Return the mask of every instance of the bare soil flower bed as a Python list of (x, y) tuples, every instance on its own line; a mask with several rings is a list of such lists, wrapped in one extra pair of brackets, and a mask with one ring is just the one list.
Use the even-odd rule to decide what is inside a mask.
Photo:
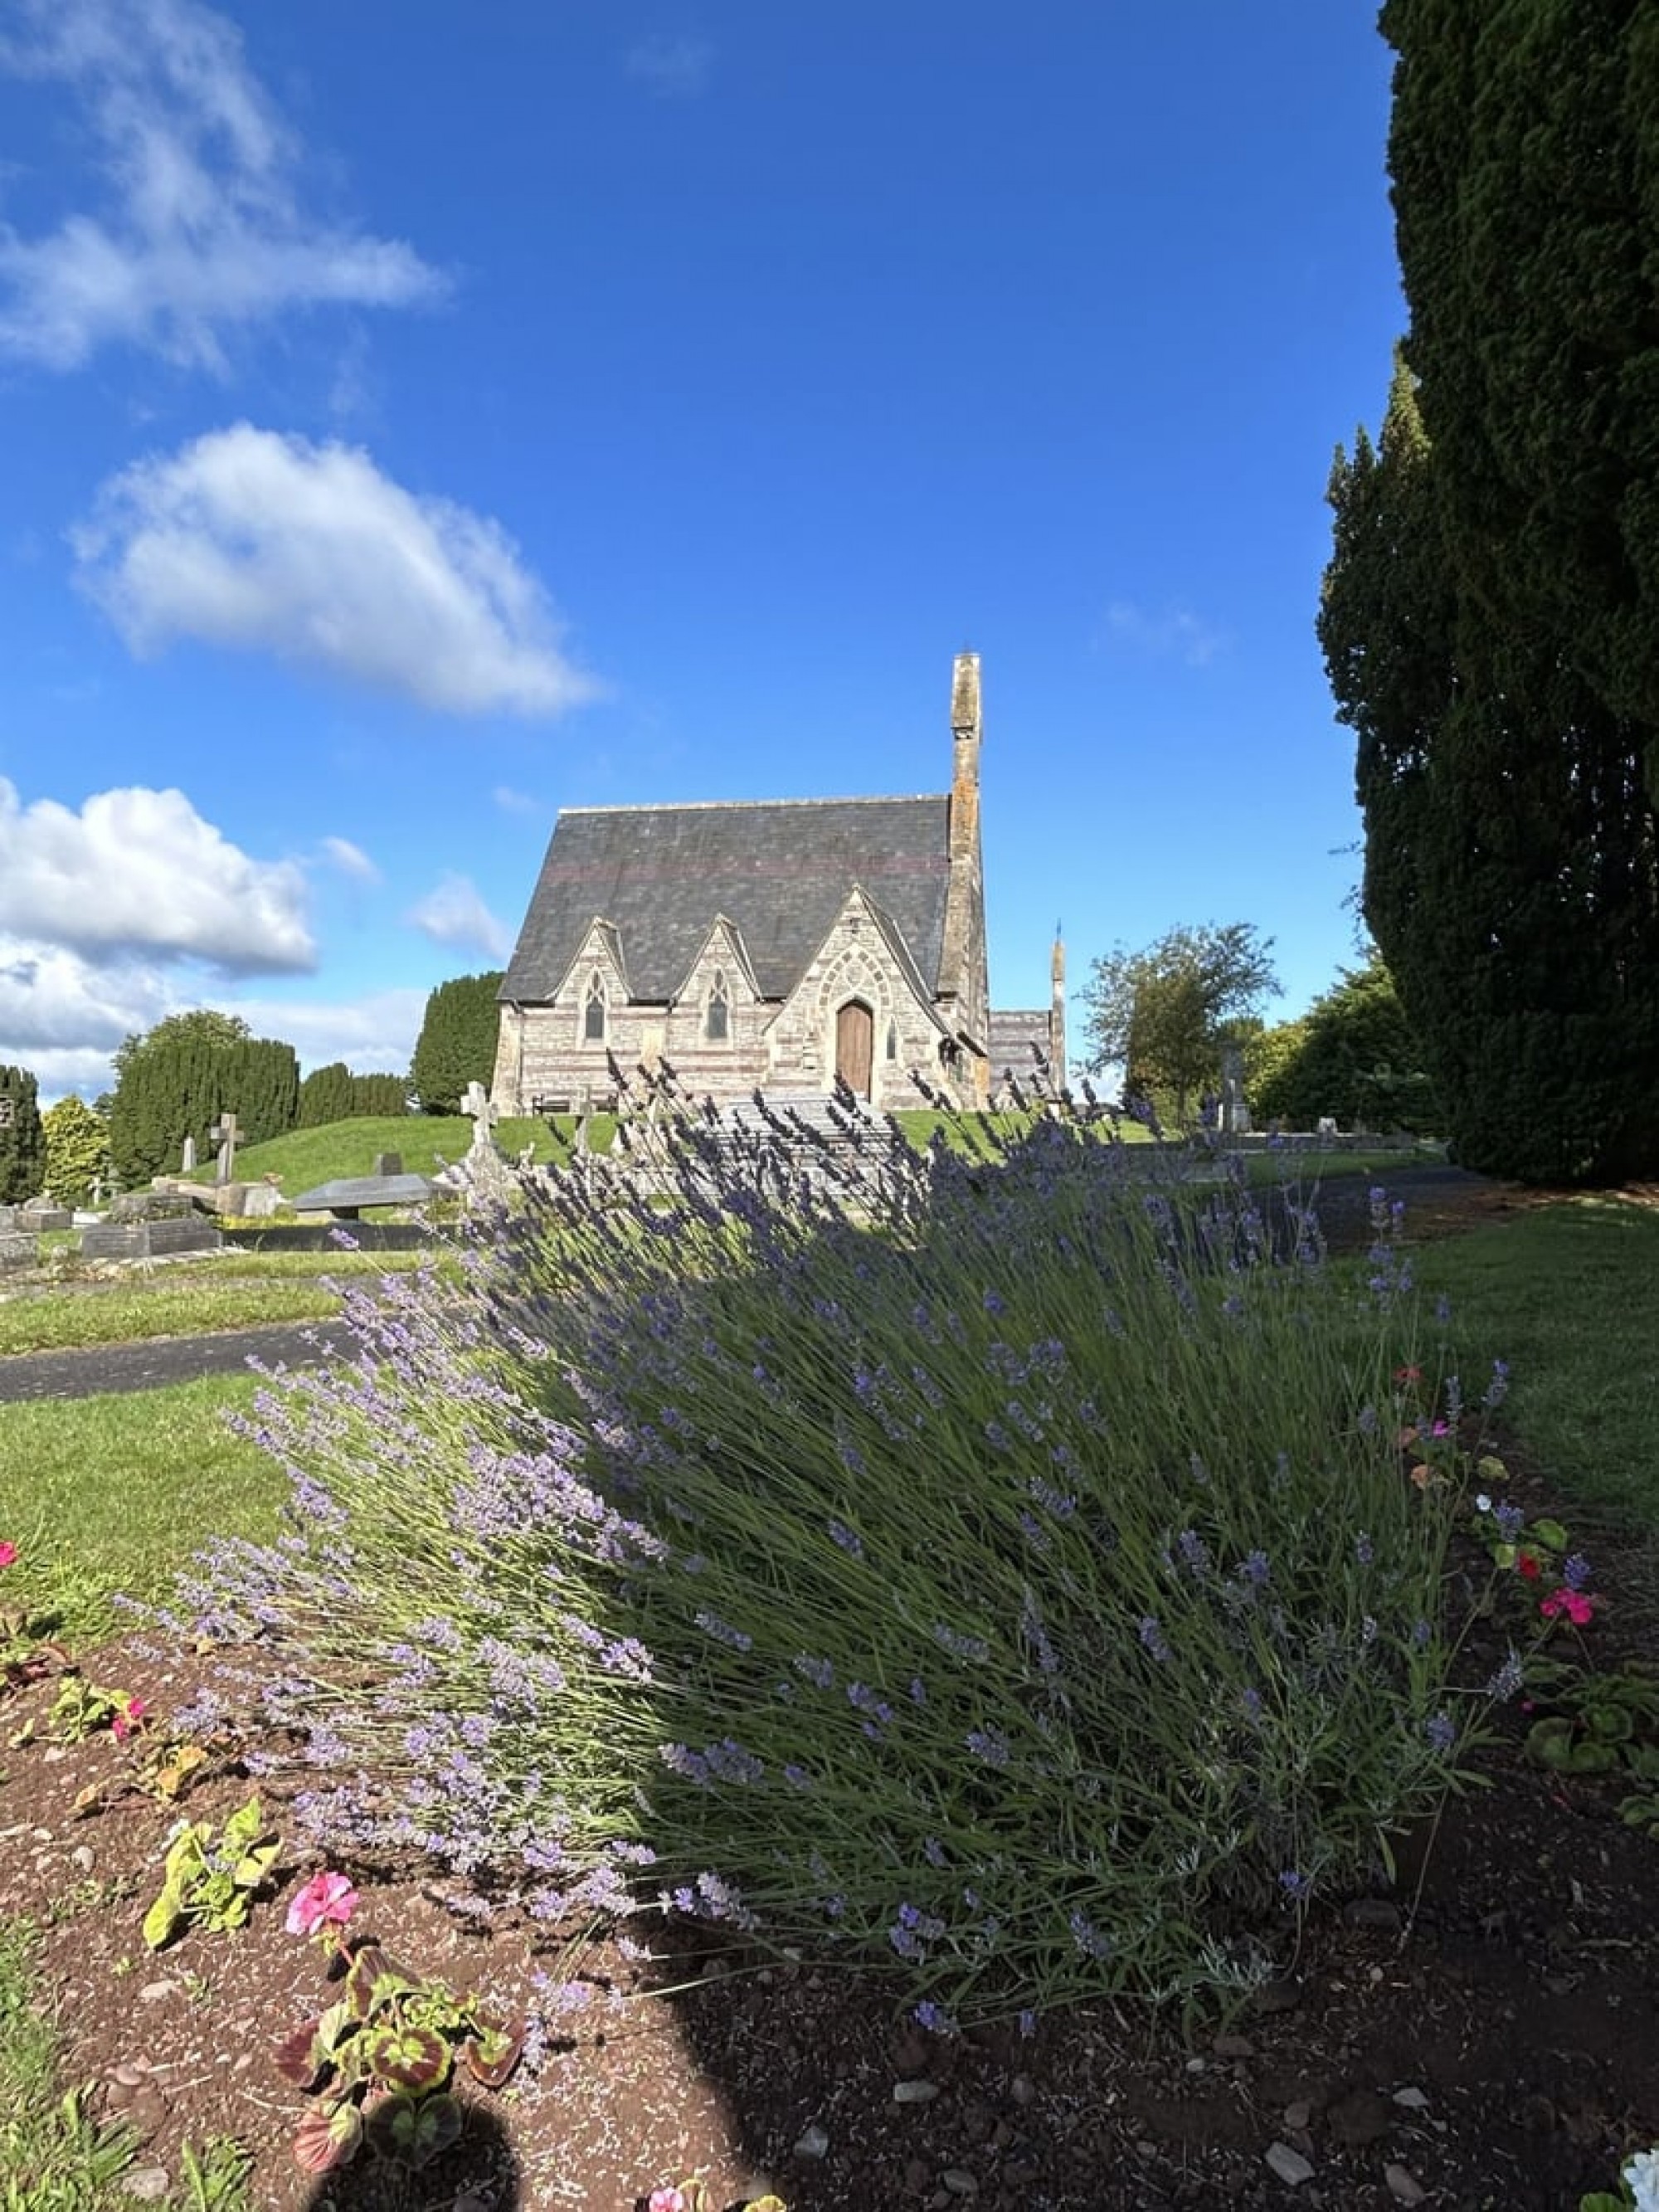
[[(284, 1932), (283, 1905), (316, 1864), (285, 1851), (247, 1927), (147, 1952), (139, 1933), (177, 1808), (118, 1786), (135, 1755), (106, 1730), (70, 1746), (46, 1737), (54, 1683), (42, 1680), (4, 1701), (7, 1748), (0, 1790), (0, 1909), (42, 1925), (45, 1972), (59, 2000), (70, 2077), (95, 2084), (95, 2109), (125, 2115), (144, 2139), (138, 2172), (177, 2179), (181, 2143), (234, 2134), (255, 2154), (251, 2200), (270, 2212), (377, 2204), (438, 2212), (571, 2207), (628, 2212), (654, 2187), (703, 2169), (714, 2206), (776, 2189), (793, 2212), (907, 2203), (1042, 2212), (1192, 2204), (1561, 2208), (1612, 2180), (1619, 2158), (1659, 2138), (1659, 1933), (1650, 1905), (1659, 1868), (1654, 1843), (1618, 1822), (1603, 1784), (1538, 1772), (1520, 1756), (1520, 1729), (1487, 1759), (1490, 1786), (1449, 1803), (1432, 1832), (1411, 1839), (1395, 1892), (1311, 1913), (1287, 1973), (1224, 2033), (1194, 2035), (1101, 2005), (1045, 2018), (1030, 2040), (1006, 2028), (930, 2039), (874, 1984), (789, 1962), (682, 1947), (653, 1964), (600, 1946), (573, 1966), (532, 1923), (480, 1928), (451, 1910), (428, 1869), (393, 1864), (349, 1869), (362, 1895), (352, 1932), (374, 1936), (400, 1963), (517, 2014), (536, 2009), (535, 1972), (584, 1980), (592, 2001), (503, 2094), (477, 2096), (462, 2143), (416, 2178), (362, 2164), (317, 2182), (295, 2168), (289, 2148), (305, 2101), (273, 2069), (274, 2044), (329, 1996), (319, 1951)], [(210, 1662), (194, 1654), (115, 1650), (84, 1661), (88, 1679), (117, 1682), (161, 1717), (190, 1699)], [(182, 1809), (218, 1820), (249, 1796), (250, 1783), (228, 1759), (206, 1770)], [(1635, 1607), (1607, 1561), (1595, 1656), (1626, 1650)], [(1501, 1626), (1468, 1659), (1477, 1672), (1503, 1655)], [(267, 1778), (261, 1796), (280, 1834), (284, 1784)], [(76, 1812), (76, 1797), (102, 1784), (97, 1810)]]

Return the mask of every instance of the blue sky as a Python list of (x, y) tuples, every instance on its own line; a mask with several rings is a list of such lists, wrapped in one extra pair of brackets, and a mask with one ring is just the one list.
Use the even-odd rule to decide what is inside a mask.
[(403, 1067), (434, 984), (504, 960), (560, 805), (930, 791), (948, 785), (950, 663), (965, 645), (983, 657), (984, 830), (994, 1000), (1041, 1003), (1054, 921), (1063, 919), (1075, 1000), (1094, 956), (1187, 922), (1251, 921), (1273, 939), (1290, 1013), (1353, 960), (1352, 745), (1334, 722), (1313, 631), (1333, 447), (1379, 413), (1401, 309), (1383, 163), (1389, 58), (1364, 8), (1331, 0), (840, 0), (833, 9), (747, 0), (635, 9), (629, 0), (5, 0), (0, 10), (0, 1056), (37, 1069), (45, 1095), (100, 1090), (120, 1036), (188, 1005), (232, 1006), (314, 1064)]

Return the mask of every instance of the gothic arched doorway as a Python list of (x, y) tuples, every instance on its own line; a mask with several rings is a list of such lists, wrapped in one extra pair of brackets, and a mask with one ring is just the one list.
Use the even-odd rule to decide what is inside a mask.
[(872, 1008), (862, 1000), (852, 1000), (841, 1006), (836, 1014), (836, 1063), (837, 1078), (858, 1096), (870, 1098), (873, 1052), (874, 1018)]

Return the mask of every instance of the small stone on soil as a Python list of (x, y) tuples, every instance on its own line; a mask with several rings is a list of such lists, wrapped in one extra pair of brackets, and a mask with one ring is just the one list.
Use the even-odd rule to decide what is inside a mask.
[(901, 2104), (921, 2104), (932, 2101), (939, 2094), (939, 2085), (930, 2080), (916, 2078), (902, 2080), (895, 2084), (892, 2093), (892, 2101)]
[(942, 2187), (951, 2195), (963, 2198), (976, 2197), (980, 2189), (977, 2179), (971, 2172), (959, 2167), (945, 2170), (940, 2178)]
[(131, 2168), (120, 2177), (117, 2185), (122, 2193), (140, 2201), (158, 2203), (165, 2201), (171, 2190), (170, 2176), (166, 2167), (156, 2166)]
[(1264, 2154), (1265, 2161), (1273, 2173), (1288, 2186), (1295, 2188), (1312, 2179), (1316, 2170), (1310, 2161), (1289, 2145), (1275, 2142)]
[(1397, 2090), (1392, 2094), (1392, 2101), (1396, 2105), (1410, 2110), (1422, 2111), (1429, 2109), (1431, 2100), (1419, 2087), (1409, 2086)]
[(793, 2155), (805, 2161), (821, 2160), (828, 2154), (830, 2139), (827, 2131), (818, 2123), (813, 2123), (805, 2129), (794, 2145)]
[(1397, 2163), (1391, 2162), (1384, 2167), (1384, 2180), (1391, 2194), (1401, 2203), (1411, 2205), (1421, 2204), (1426, 2202), (1426, 2192), (1407, 2169)]

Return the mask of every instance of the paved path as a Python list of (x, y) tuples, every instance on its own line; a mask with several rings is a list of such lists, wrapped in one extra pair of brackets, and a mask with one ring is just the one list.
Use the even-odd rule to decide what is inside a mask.
[[(320, 1357), (319, 1346), (307, 1340), (328, 1330), (330, 1323), (316, 1320), (264, 1326), (198, 1336), (165, 1338), (93, 1348), (59, 1350), (0, 1357), (0, 1403), (82, 1398), (96, 1395), (152, 1389), (210, 1375), (244, 1372), (251, 1357), (270, 1365), (311, 1364)], [(349, 1342), (336, 1326), (343, 1352)]]

